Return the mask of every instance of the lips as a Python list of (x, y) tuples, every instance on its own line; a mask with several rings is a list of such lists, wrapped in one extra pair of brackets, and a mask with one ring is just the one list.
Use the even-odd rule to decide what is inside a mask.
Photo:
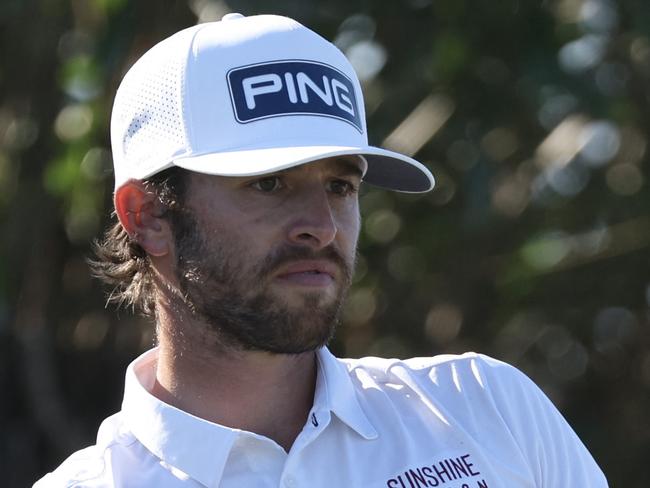
[(329, 284), (335, 280), (338, 272), (337, 266), (332, 262), (320, 260), (301, 260), (292, 262), (282, 266), (276, 274), (276, 276), (279, 280), (304, 285), (321, 286)]

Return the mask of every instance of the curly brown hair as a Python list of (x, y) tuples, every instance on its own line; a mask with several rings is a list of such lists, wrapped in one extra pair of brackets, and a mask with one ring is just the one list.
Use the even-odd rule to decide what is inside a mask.
[[(155, 316), (155, 291), (150, 258), (144, 249), (126, 231), (116, 218), (115, 212), (111, 215), (115, 221), (105, 232), (103, 238), (95, 240), (93, 244), (94, 258), (89, 258), (88, 262), (93, 276), (100, 279), (111, 288), (108, 294), (108, 302), (138, 310), (146, 316)], [(164, 215), (170, 222), (173, 230), (175, 222), (179, 217), (184, 204), (187, 187), (187, 171), (179, 168), (173, 167), (157, 174), (143, 182), (146, 188), (155, 193), (166, 209)]]

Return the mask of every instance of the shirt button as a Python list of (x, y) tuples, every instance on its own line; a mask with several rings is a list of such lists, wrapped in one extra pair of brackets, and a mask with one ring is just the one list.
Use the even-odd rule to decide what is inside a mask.
[(296, 483), (297, 485), (295, 478), (291, 477), (292, 476), (287, 476), (285, 479), (284, 483), (288, 488), (292, 488), (296, 487)]

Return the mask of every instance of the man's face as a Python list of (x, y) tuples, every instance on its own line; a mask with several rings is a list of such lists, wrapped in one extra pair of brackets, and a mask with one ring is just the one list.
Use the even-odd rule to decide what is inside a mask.
[(177, 275), (180, 289), (197, 318), (214, 330), (222, 344), (240, 349), (294, 354), (315, 349), (327, 343), (334, 331), (345, 294), (351, 282), (360, 223), (357, 192), (360, 184), (361, 162), (356, 158), (332, 158), (267, 175), (252, 177), (223, 177), (191, 173), (186, 200), (186, 212), (175, 224)]

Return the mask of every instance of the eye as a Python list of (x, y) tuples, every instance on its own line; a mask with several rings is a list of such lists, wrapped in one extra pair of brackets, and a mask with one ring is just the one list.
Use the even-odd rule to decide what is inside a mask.
[(329, 184), (329, 191), (337, 195), (342, 196), (347, 196), (353, 194), (357, 192), (357, 187), (352, 183), (348, 181), (340, 179), (335, 179), (337, 180), (332, 180)]
[(282, 183), (279, 177), (275, 176), (270, 176), (255, 181), (250, 185), (255, 189), (265, 193), (271, 193), (277, 191), (283, 187)]

